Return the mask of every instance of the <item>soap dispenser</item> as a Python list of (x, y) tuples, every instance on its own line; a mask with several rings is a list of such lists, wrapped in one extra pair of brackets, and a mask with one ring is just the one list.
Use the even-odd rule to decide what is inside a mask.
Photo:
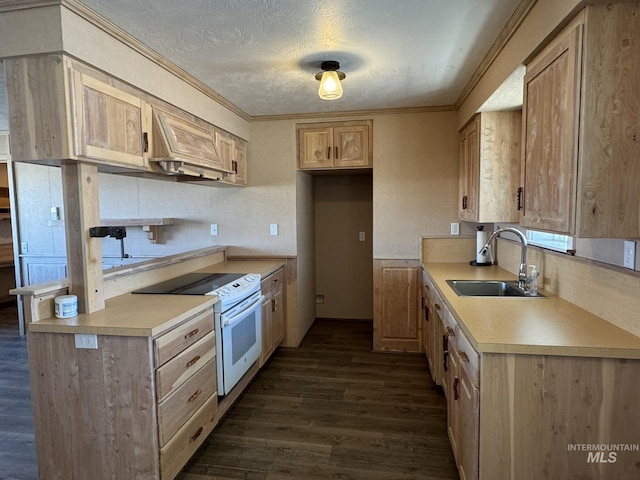
[(539, 274), (538, 273), (535, 265), (531, 265), (532, 270), (531, 271), (530, 281), (529, 288), (529, 295), (533, 296), (537, 296), (538, 286), (537, 278)]

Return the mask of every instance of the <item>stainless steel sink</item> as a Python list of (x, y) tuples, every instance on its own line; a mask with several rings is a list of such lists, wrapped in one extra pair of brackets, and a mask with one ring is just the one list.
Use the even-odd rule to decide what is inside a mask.
[(516, 297), (539, 298), (546, 297), (540, 293), (533, 295), (525, 292), (518, 287), (517, 281), (491, 280), (447, 280), (447, 282), (452, 288), (458, 296), (475, 297)]

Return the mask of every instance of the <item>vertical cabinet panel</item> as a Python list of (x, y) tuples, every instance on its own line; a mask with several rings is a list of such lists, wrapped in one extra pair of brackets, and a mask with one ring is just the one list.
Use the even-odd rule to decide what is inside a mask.
[(420, 352), (422, 340), (420, 306), (420, 269), (416, 262), (405, 260), (374, 260), (374, 350), (386, 351)]
[(524, 125), (525, 153), (522, 174), (522, 182), (524, 190), (524, 203), (520, 221), (521, 225), (532, 228), (567, 233), (573, 233), (575, 221), (575, 184), (577, 172), (577, 150), (580, 68), (582, 27), (578, 26), (559, 39), (556, 46), (543, 58), (528, 70), (525, 76)]

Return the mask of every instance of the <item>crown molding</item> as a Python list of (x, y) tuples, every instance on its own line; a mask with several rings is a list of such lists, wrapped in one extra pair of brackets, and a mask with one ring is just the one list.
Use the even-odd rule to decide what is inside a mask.
[(362, 116), (383, 115), (399, 114), (422, 113), (444, 112), (449, 111), (456, 111), (456, 105), (445, 105), (443, 106), (429, 106), (382, 109), (356, 110), (336, 112), (320, 112), (310, 113), (288, 114), (270, 115), (252, 116), (250, 121), (267, 121), (312, 119), (323, 118), (338, 118)]
[(521, 0), (515, 11), (510, 18), (473, 74), (462, 91), (455, 105), (457, 109), (459, 108), (479, 82), (513, 35), (516, 32), (538, 0)]

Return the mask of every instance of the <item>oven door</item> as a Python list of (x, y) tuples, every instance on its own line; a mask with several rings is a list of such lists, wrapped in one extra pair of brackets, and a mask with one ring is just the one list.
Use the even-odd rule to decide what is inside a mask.
[(218, 395), (223, 396), (227, 394), (260, 356), (262, 347), (261, 334), (261, 307), (263, 296), (259, 290), (232, 308), (219, 314), (216, 327), (218, 340), (217, 344), (218, 352), (217, 370), (218, 378)]

